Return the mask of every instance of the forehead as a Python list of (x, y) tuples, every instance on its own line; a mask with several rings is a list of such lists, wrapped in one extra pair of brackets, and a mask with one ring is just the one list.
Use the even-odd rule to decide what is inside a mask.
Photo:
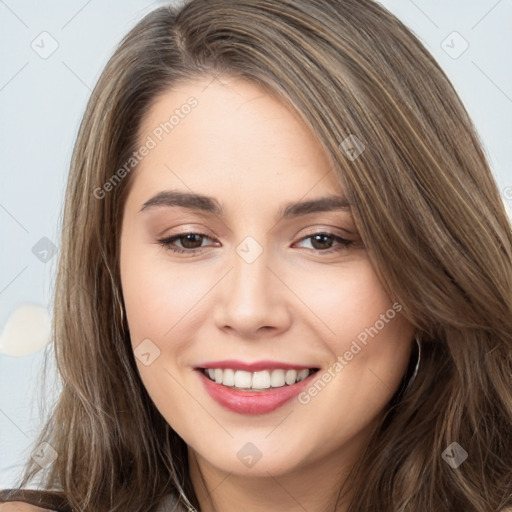
[(293, 190), (292, 196), (303, 195), (314, 186), (342, 192), (332, 169), (331, 159), (313, 133), (296, 113), (284, 102), (250, 82), (239, 78), (226, 77), (213, 79), (204, 77), (193, 81), (182, 82), (159, 96), (143, 118), (139, 132), (139, 146), (147, 145), (152, 147), (141, 160), (134, 174), (133, 188), (144, 188), (148, 192), (165, 185), (217, 195), (230, 191), (239, 194), (251, 194), (273, 189), (284, 193), (288, 190)]

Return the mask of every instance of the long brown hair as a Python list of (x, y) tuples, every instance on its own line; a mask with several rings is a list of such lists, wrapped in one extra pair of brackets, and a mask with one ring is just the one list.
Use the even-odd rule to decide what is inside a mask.
[[(191, 0), (179, 7), (158, 7), (135, 26), (123, 40), (102, 73), (86, 109), (72, 157), (63, 221), (61, 252), (54, 303), (54, 350), (63, 385), (60, 397), (36, 444), (47, 441), (59, 455), (41, 478), (43, 488), (61, 490), (74, 508), (86, 511), (149, 511), (168, 492), (174, 492), (185, 506), (199, 508), (188, 474), (186, 445), (159, 414), (141, 382), (135, 364), (125, 319), (118, 263), (120, 230), (124, 201), (136, 167), (105, 193), (105, 185), (138, 149), (140, 121), (158, 96), (182, 81), (201, 76), (234, 75), (248, 79), (290, 104), (316, 135), (333, 162), (333, 169), (349, 198), (364, 243), (388, 293), (403, 306), (402, 312), (414, 326), (421, 344), (421, 362), (417, 376), (406, 395), (399, 390), (388, 405), (381, 425), (355, 469), (357, 488), (348, 512), (497, 511), (512, 504), (512, 239), (510, 225), (473, 124), (449, 80), (420, 42), (398, 19), (372, 0)], [(455, 441), (469, 456), (457, 469), (446, 463), (441, 454)], [(350, 158), (342, 141), (353, 135), (365, 146), (358, 158)], [(31, 460), (21, 485), (27, 485), (40, 468)]]

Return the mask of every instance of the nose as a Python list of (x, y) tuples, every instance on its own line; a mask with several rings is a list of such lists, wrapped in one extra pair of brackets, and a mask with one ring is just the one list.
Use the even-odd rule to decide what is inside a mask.
[(224, 278), (217, 288), (216, 304), (214, 318), (216, 326), (221, 330), (235, 334), (242, 339), (255, 339), (265, 336), (276, 336), (286, 331), (291, 324), (292, 314), (290, 299), (290, 293), (278, 276), (277, 265), (273, 265), (268, 255), (268, 251), (264, 250), (262, 254), (254, 261), (248, 262), (236, 252), (233, 256), (231, 270)]

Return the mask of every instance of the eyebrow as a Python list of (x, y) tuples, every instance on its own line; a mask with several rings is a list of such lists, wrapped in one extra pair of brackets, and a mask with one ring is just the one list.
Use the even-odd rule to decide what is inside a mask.
[[(224, 214), (223, 208), (215, 198), (201, 194), (185, 192), (173, 190), (159, 192), (155, 195), (146, 201), (139, 212), (159, 207), (179, 207), (211, 214), (222, 217)], [(309, 214), (313, 213), (346, 210), (350, 210), (350, 204), (345, 197), (333, 195), (305, 201), (293, 202), (283, 205), (279, 211), (278, 218), (283, 219), (287, 219)]]

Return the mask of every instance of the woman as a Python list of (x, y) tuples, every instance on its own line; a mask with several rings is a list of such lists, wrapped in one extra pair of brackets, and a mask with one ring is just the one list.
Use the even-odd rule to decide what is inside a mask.
[[(512, 237), (505, 211), (472, 123), (446, 76), (419, 42), (397, 19), (371, 0), (249, 0), (191, 1), (179, 8), (162, 7), (148, 15), (127, 35), (101, 75), (86, 111), (75, 148), (68, 185), (54, 316), (55, 350), (63, 385), (59, 401), (42, 433), (19, 490), (4, 491), (2, 511), (50, 509), (61, 511), (249, 510), (380, 511), (503, 511), (512, 506)], [(39, 474), (43, 492), (23, 490)]]

